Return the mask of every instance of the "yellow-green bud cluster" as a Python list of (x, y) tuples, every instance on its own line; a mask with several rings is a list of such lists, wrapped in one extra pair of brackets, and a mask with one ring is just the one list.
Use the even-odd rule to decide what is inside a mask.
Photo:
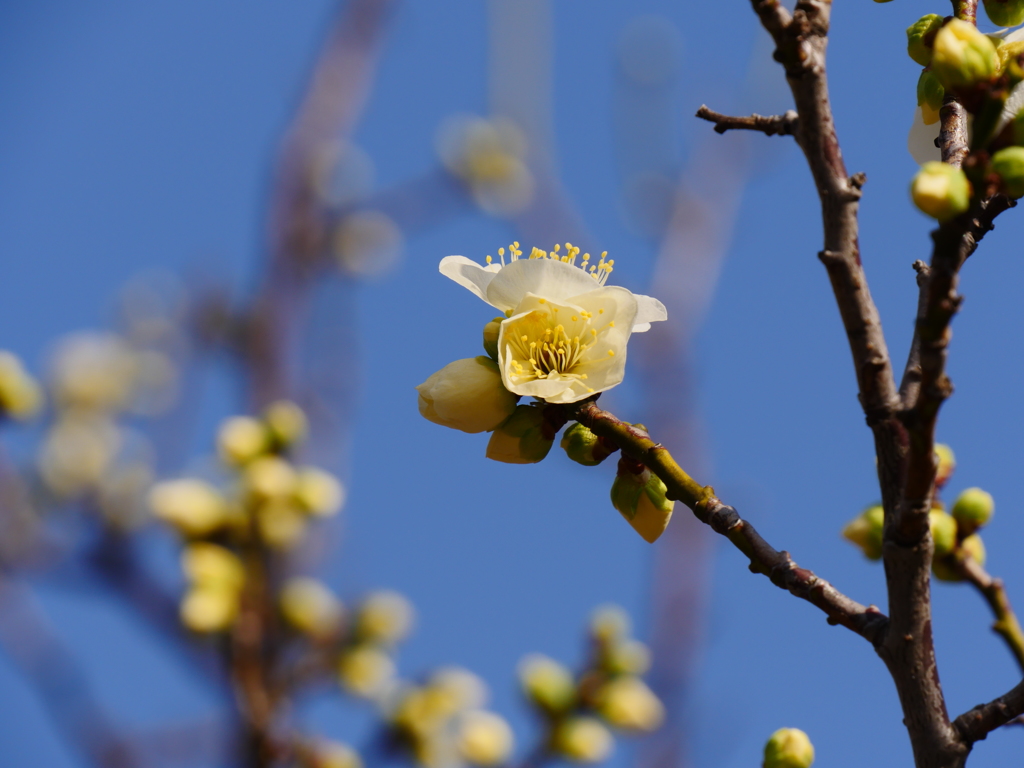
[(1014, 199), (1024, 197), (1024, 146), (1010, 146), (995, 152), (992, 156), (990, 168), (1000, 179), (1002, 192)]
[(884, 519), (884, 508), (880, 505), (872, 505), (864, 510), (860, 515), (849, 522), (842, 531), (842, 536), (861, 549), (865, 556), (873, 561), (882, 558)]
[(994, 24), (1001, 27), (1009, 27), (1016, 26), (1024, 22), (1024, 0), (984, 0), (984, 7), (987, 15)]
[(993, 79), (999, 72), (999, 59), (993, 41), (981, 32), (971, 23), (954, 18), (935, 33), (930, 66), (946, 90), (953, 91), (966, 89)]
[(940, 506), (935, 506), (929, 513), (929, 524), (934, 546), (934, 558), (943, 558), (956, 548), (957, 534), (957, 521)]
[(795, 728), (781, 728), (772, 734), (765, 746), (763, 768), (809, 768), (813, 764), (815, 755), (813, 745), (805, 732)]
[(952, 516), (955, 520), (959, 530), (963, 536), (969, 536), (982, 527), (988, 524), (995, 510), (994, 500), (991, 494), (977, 487), (973, 487), (965, 490), (958, 496), (953, 505)]
[(928, 67), (932, 60), (933, 45), (936, 35), (944, 23), (944, 18), (936, 14), (928, 14), (906, 29), (908, 56), (923, 67)]
[(212, 633), (225, 631), (231, 627), (239, 613), (240, 597), (245, 581), (245, 569), (239, 557), (225, 547), (205, 542), (198, 542), (186, 545), (181, 556), (182, 569), (190, 586), (180, 605), (180, 615), (182, 622), (188, 629), (200, 633)]
[(935, 444), (934, 449), (936, 461), (936, 488), (939, 489), (943, 488), (950, 478), (955, 470), (956, 466), (955, 454), (949, 446), (945, 444)]
[(647, 541), (652, 543), (658, 539), (667, 527), (672, 515), (675, 501), (667, 498), (667, 488), (662, 480), (645, 467), (627, 459), (620, 459), (618, 471), (610, 492), (612, 504), (637, 532)]
[(336, 637), (342, 630), (345, 613), (343, 604), (328, 587), (318, 580), (306, 577), (294, 577), (283, 583), (279, 596), (279, 606), (282, 617), (288, 625), (301, 634), (319, 642), (328, 641)]
[(969, 210), (972, 191), (971, 184), (962, 170), (941, 162), (933, 161), (924, 164), (914, 178), (911, 185), (911, 196), (914, 204), (923, 212), (943, 223)]
[(486, 456), (492, 460), (514, 464), (524, 464), (537, 463), (546, 457), (553, 443), (556, 432), (555, 425), (550, 422), (546, 415), (549, 408), (542, 404), (516, 405), (512, 414), (493, 431), (486, 450)]
[(352, 695), (381, 702), (395, 689), (397, 668), (392, 657), (393, 650), (410, 632), (414, 618), (412, 606), (406, 598), (397, 592), (382, 590), (366, 595), (356, 610), (352, 622), (341, 631), (335, 630), (329, 639), (338, 641), (340, 648), (338, 660), (338, 672), (340, 685)]
[(617, 446), (612, 445), (602, 439), (585, 426), (577, 422), (567, 428), (561, 439), (560, 445), (570, 459), (585, 466), (595, 466), (602, 462), (616, 450)]

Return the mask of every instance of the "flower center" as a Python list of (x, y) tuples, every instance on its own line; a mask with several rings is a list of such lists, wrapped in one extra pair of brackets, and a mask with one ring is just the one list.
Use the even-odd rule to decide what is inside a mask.
[[(584, 253), (578, 265), (576, 261), (581, 249), (567, 242), (565, 246), (566, 250), (562, 253), (560, 244), (555, 244), (550, 252), (533, 247), (528, 259), (549, 259), (563, 262), (579, 268), (593, 277), (599, 285), (604, 285), (613, 269), (615, 261), (606, 259), (607, 251), (602, 252), (597, 265), (589, 263), (591, 258), (590, 253)], [(523, 255), (518, 240), (509, 245), (509, 263), (516, 261)], [(505, 255), (505, 248), (499, 248), (498, 252), (502, 267), (506, 266)], [(494, 259), (489, 254), (486, 258), (486, 265), (492, 265)]]

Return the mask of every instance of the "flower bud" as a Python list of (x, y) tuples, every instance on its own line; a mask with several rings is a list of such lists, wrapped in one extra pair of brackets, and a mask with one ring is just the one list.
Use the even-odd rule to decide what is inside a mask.
[(190, 537), (203, 537), (222, 527), (230, 520), (226, 501), (212, 485), (198, 479), (181, 479), (162, 482), (154, 486), (149, 495), (149, 505), (155, 517), (171, 525), (184, 535)]
[(884, 518), (884, 508), (880, 505), (874, 505), (864, 510), (862, 514), (848, 523), (842, 532), (843, 537), (859, 547), (868, 559), (879, 560), (882, 556)]
[(922, 17), (907, 29), (907, 50), (910, 58), (925, 68), (932, 62), (932, 47), (937, 33), (944, 23), (943, 17), (936, 14), (929, 14)]
[(235, 416), (222, 422), (217, 439), (218, 453), (225, 463), (234, 466), (241, 466), (251, 461), (269, 450), (270, 437), (265, 426), (259, 420), (246, 416)]
[(612, 727), (635, 732), (651, 732), (660, 727), (664, 720), (665, 714), (664, 706), (658, 698), (643, 681), (636, 677), (627, 675), (614, 678), (600, 689), (597, 696), (597, 711)]
[(295, 489), (295, 499), (303, 510), (316, 517), (329, 517), (335, 515), (343, 506), (345, 498), (345, 492), (343, 486), (331, 473), (315, 468), (303, 468), (298, 471)]
[(929, 513), (929, 524), (934, 544), (934, 557), (940, 558), (950, 553), (956, 547), (957, 524), (953, 517), (940, 508), (933, 508)]
[(952, 219), (968, 210), (972, 191), (970, 183), (962, 170), (938, 161), (932, 161), (924, 164), (912, 181), (911, 194), (914, 203), (922, 212), (942, 222)]
[(982, 33), (971, 23), (956, 18), (947, 23), (935, 34), (931, 64), (932, 69), (946, 90), (953, 90), (970, 87), (978, 83), (991, 80), (998, 72), (998, 56), (992, 40)]
[(814, 749), (806, 733), (801, 730), (793, 728), (782, 728), (774, 732), (766, 744), (764, 754), (763, 768), (810, 768), (814, 760)]
[(552, 748), (570, 761), (580, 763), (596, 763), (605, 760), (610, 754), (614, 746), (614, 740), (607, 728), (596, 719), (588, 717), (572, 717), (561, 722), (554, 732), (552, 740)]
[(442, 693), (450, 699), (453, 711), (458, 711), (483, 707), (486, 703), (489, 694), (485, 683), (479, 676), (464, 668), (456, 666), (447, 666), (437, 670), (429, 677), (428, 688)]
[(284, 499), (293, 495), (296, 487), (296, 473), (292, 466), (285, 460), (276, 456), (263, 456), (246, 465), (243, 476), (243, 481), (246, 491), (256, 500)]
[(1002, 190), (1010, 197), (1015, 199), (1024, 196), (1024, 147), (1012, 146), (1000, 150), (993, 154), (990, 169), (1000, 177)]
[(7, 351), (0, 351), (0, 416), (7, 416), (19, 420), (29, 419), (40, 410), (43, 402), (42, 390), (37, 381), (26, 372), (19, 358)]
[(493, 766), (505, 764), (513, 751), (514, 739), (512, 730), (504, 719), (494, 713), (481, 710), (469, 710), (460, 716), (457, 728), (457, 746), (459, 753), (468, 764), (479, 766)]
[(285, 400), (280, 400), (269, 405), (264, 412), (263, 419), (277, 447), (287, 449), (303, 441), (308, 433), (308, 420), (303, 410), (295, 403)]
[[(968, 556), (980, 565), (984, 565), (986, 558), (986, 551), (982, 540), (979, 534), (975, 533), (967, 537), (960, 542), (960, 551), (962, 555)], [(958, 582), (962, 580), (958, 570), (948, 565), (948, 558), (944, 559), (934, 558), (932, 565), (933, 574), (940, 580), (950, 582)]]
[(984, 0), (984, 8), (990, 20), (999, 27), (1009, 27), (1016, 26), (1024, 22), (1024, 0)]
[(407, 635), (411, 628), (413, 620), (413, 608), (407, 599), (399, 593), (385, 590), (368, 594), (359, 608), (356, 618), (356, 633), (359, 638), (379, 643), (392, 644), (399, 642)]
[(943, 87), (936, 76), (929, 70), (924, 70), (919, 78), (917, 86), (917, 99), (918, 105), (921, 109), (922, 118), (925, 125), (932, 125), (940, 121), (940, 110), (943, 103), (945, 92)]
[(353, 694), (365, 698), (375, 698), (386, 692), (395, 676), (396, 668), (392, 659), (385, 651), (373, 645), (359, 645), (344, 652), (339, 661), (338, 671), (340, 683), (344, 689)]
[(950, 446), (943, 444), (935, 444), (934, 449), (937, 467), (935, 484), (938, 489), (944, 487), (955, 470), (956, 466), (955, 456)]
[(245, 580), (245, 570), (241, 559), (231, 551), (224, 547), (206, 542), (197, 542), (184, 547), (181, 556), (181, 567), (189, 582), (198, 587), (221, 588), (230, 591), (240, 592)]
[(297, 631), (315, 639), (331, 637), (338, 631), (344, 614), (342, 603), (326, 586), (316, 579), (300, 577), (295, 577), (285, 581), (278, 599), (282, 616)]
[(643, 674), (649, 669), (651, 660), (650, 651), (644, 643), (636, 640), (625, 640), (616, 642), (608, 646), (602, 656), (602, 665), (610, 674), (629, 674), (638, 675)]
[(968, 536), (988, 523), (994, 512), (994, 501), (992, 495), (976, 486), (965, 490), (957, 497), (952, 509), (952, 515), (955, 519), (961, 535)]
[(494, 430), (488, 444), (486, 452), (487, 458), (505, 463), (520, 464), (536, 463), (545, 458), (553, 444), (554, 430), (546, 421), (544, 413), (544, 406), (528, 405), (517, 405), (512, 415)]
[(180, 617), (183, 625), (194, 632), (209, 633), (225, 631), (233, 624), (239, 609), (239, 593), (234, 590), (216, 586), (197, 586), (190, 590), (184, 597), (180, 606)]
[(599, 643), (608, 644), (627, 639), (631, 633), (632, 625), (629, 614), (620, 606), (613, 604), (607, 604), (596, 607), (590, 616), (589, 631), (592, 638)]
[(470, 433), (494, 430), (515, 411), (518, 397), (504, 388), (497, 364), (489, 358), (482, 356), (455, 361), (437, 372), (416, 388), (419, 394), (419, 412), (427, 419), (438, 424)]
[(645, 540), (652, 543), (658, 539), (666, 528), (671, 518), (674, 507), (674, 501), (667, 498), (667, 488), (661, 479), (644, 467), (639, 474), (634, 473), (631, 462), (620, 460), (619, 469), (611, 490), (612, 504)]
[(494, 361), (498, 361), (498, 342), (501, 323), (507, 318), (503, 317), (495, 317), (484, 326), (483, 333), (483, 347), (488, 356)]
[(561, 440), (560, 445), (570, 459), (585, 466), (594, 466), (599, 464), (607, 458), (617, 448), (609, 445), (584, 425), (578, 422), (571, 425), (565, 432)]
[(531, 654), (523, 659), (518, 666), (518, 674), (523, 693), (531, 703), (550, 715), (556, 716), (569, 710), (572, 706), (576, 697), (575, 683), (571, 672), (559, 662), (540, 654)]

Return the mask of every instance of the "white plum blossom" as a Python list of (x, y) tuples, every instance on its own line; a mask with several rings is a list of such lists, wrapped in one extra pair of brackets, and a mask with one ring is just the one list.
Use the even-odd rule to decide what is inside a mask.
[(441, 261), (439, 271), (507, 315), (500, 327), (498, 342), (498, 362), (503, 386), (515, 395), (530, 396), (552, 403), (568, 404), (614, 387), (623, 380), (628, 339), (632, 333), (648, 331), (652, 322), (666, 320), (667, 314), (662, 302), (648, 296), (634, 294), (624, 288), (605, 285), (614, 263), (602, 254), (599, 263), (591, 266), (589, 253), (576, 265), (579, 249), (566, 243), (566, 253), (562, 254), (558, 245), (550, 254), (535, 248), (528, 258), (522, 258), (518, 243), (511, 244), (509, 262), (505, 264), (504, 249), (500, 249), (501, 265), (488, 258), (486, 267), (461, 256), (449, 256)]

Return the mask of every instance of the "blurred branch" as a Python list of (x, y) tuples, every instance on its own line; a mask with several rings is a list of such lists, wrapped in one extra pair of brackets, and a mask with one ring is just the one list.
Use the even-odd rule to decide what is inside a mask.
[(108, 720), (73, 656), (57, 637), (40, 611), (26, 586), (15, 582), (8, 574), (0, 574), (0, 644), (38, 696), (59, 732), (69, 747), (95, 768), (142, 768), (143, 762)]
[(993, 631), (1001, 636), (1024, 674), (1024, 633), (1009, 600), (1002, 579), (992, 577), (981, 564), (968, 555), (954, 552), (945, 558), (944, 562), (970, 584), (984, 597), (996, 619), (992, 627)]
[(795, 135), (798, 129), (798, 117), (795, 111), (789, 110), (782, 115), (766, 116), (755, 114), (743, 117), (728, 116), (709, 109), (706, 105), (702, 105), (697, 111), (695, 116), (715, 124), (715, 132), (722, 134), (730, 130), (749, 130), (762, 132), (769, 136), (776, 135)]

